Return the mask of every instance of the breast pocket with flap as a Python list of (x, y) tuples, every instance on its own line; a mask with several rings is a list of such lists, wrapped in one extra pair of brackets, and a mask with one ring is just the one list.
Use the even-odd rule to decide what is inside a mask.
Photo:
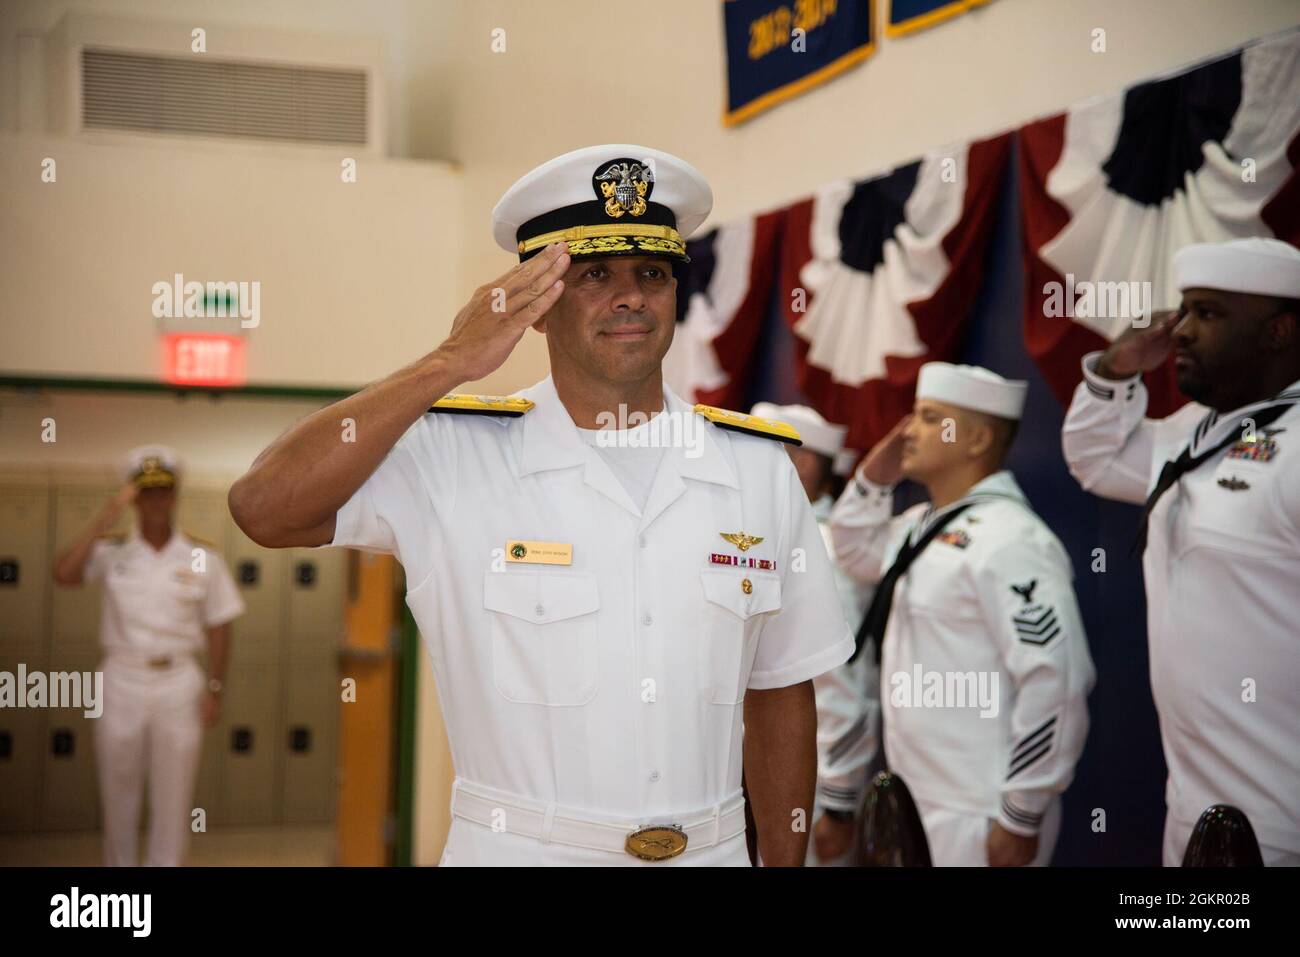
[(706, 569), (701, 572), (701, 583), (706, 603), (706, 611), (698, 644), (706, 700), (713, 704), (734, 705), (742, 702), (757, 643), (757, 636), (765, 615), (779, 610), (781, 606), (781, 581), (775, 574), (727, 569)]
[(597, 693), (598, 657), (597, 613), (599, 601), (596, 577), (587, 573), (487, 572), (484, 577), (484, 606), (491, 614), (491, 636), (494, 681), (499, 692), (507, 699), (519, 703), (564, 706), (582, 705), (592, 700)]

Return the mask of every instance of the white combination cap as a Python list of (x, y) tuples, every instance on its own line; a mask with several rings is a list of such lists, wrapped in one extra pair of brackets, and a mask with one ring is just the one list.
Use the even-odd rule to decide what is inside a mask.
[(712, 207), (712, 193), (702, 174), (684, 160), (662, 151), (632, 144), (610, 144), (580, 149), (555, 158), (525, 174), (506, 191), (492, 212), (492, 231), (497, 244), (525, 260), (554, 242), (567, 241), (572, 259), (623, 255), (662, 255), (686, 263), (685, 241), (706, 219)]
[(133, 481), (139, 488), (172, 487), (179, 481), (183, 469), (180, 457), (172, 448), (160, 445), (148, 445), (134, 448), (125, 456), (121, 469), (121, 474), (124, 481)]

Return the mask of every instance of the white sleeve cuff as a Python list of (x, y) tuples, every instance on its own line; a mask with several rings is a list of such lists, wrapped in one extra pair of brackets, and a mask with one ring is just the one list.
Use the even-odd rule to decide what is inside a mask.
[(845, 637), (842, 641), (794, 664), (778, 670), (762, 672), (755, 671), (751, 673), (747, 688), (751, 690), (766, 690), (791, 686), (814, 678), (844, 663), (854, 653), (856, 646), (852, 637)]
[(1125, 401), (1132, 401), (1141, 382), (1141, 374), (1135, 374), (1127, 378), (1118, 380), (1105, 378), (1095, 371), (1103, 352), (1095, 351), (1084, 356), (1082, 360), (1083, 381), (1088, 392), (1095, 398), (1108, 402), (1121, 398)]
[(998, 817), (998, 821), (1004, 829), (1019, 836), (1030, 837), (1039, 834), (1044, 813), (1035, 813), (1024, 810), (1008, 796), (1004, 794), (1002, 799)]
[[(819, 781), (817, 786), (816, 797), (821, 806), (829, 810), (856, 813), (861, 805), (865, 788), (860, 789), (835, 785)], [(865, 777), (865, 767), (863, 771)]]

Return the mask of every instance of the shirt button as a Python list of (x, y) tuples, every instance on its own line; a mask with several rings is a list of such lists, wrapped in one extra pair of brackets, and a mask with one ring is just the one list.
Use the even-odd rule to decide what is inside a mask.
[(651, 770), (649, 774), (649, 780), (653, 782), (657, 782), (660, 778), (660, 772), (657, 770)]
[(651, 615), (647, 613), (643, 617), (643, 624), (648, 626), (653, 623), (653, 619)]
[(643, 549), (647, 547), (647, 539), (643, 536), (639, 536), (638, 541), (639, 547)]
[(544, 605), (538, 604), (535, 608), (535, 612), (536, 616), (540, 618), (544, 616), (545, 612)]

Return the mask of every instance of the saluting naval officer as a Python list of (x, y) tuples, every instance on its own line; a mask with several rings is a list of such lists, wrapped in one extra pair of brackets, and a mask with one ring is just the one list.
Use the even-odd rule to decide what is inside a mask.
[[(301, 422), (269, 447), (230, 491), (231, 513), (252, 539), (269, 546), (334, 544), (395, 553), (406, 569), (409, 603), (431, 655), (456, 770), (445, 864), (748, 864), (740, 787), (743, 758), (764, 863), (802, 864), (816, 770), (813, 678), (845, 660), (853, 649), (816, 522), (781, 441), (798, 441), (790, 427), (685, 403), (662, 384), (661, 364), (674, 332), (676, 265), (687, 261), (684, 240), (710, 212), (711, 191), (697, 170), (672, 155), (632, 144), (585, 148), (551, 160), (514, 183), (492, 212), (494, 238), (521, 263), (476, 291), (439, 347), (406, 368)], [(531, 326), (546, 336), (552, 374), (515, 398), (441, 397), (497, 369)], [(356, 442), (339, 440), (345, 418), (356, 421)]]
[[(132, 866), (138, 862), (137, 841), (144, 789), (148, 780), (150, 816), (146, 866), (180, 866), (184, 861), (190, 831), (194, 785), (200, 757), (202, 729), (218, 720), (233, 621), (246, 609), (223, 558), (210, 544), (188, 536), (173, 525), (182, 463), (174, 451), (164, 446), (143, 446), (128, 453), (123, 470), (124, 486), (76, 541), (55, 561), (54, 576), (58, 585), (103, 584), (101, 639), (103, 647), (104, 707), (95, 729), (106, 866)], [(139, 520), (128, 536), (104, 536), (125, 508), (134, 504)], [(206, 675), (196, 658), (206, 643), (208, 666)]]
[[(1249, 817), (1266, 865), (1300, 866), (1300, 529), (1300, 249), (1275, 239), (1252, 238), (1184, 247), (1173, 256), (1174, 278), (1182, 299), (1179, 311), (1155, 316), (1147, 327), (1128, 330), (1105, 350), (1084, 357), (1082, 377), (1063, 426), (1063, 447), (1071, 471), (1085, 489), (1108, 498), (1146, 505), (1139, 539), (1145, 580), (1151, 681), (1168, 772), (1164, 865), (1180, 865), (1197, 818), (1213, 803), (1233, 804)], [(1173, 352), (1178, 390), (1193, 401), (1163, 420), (1146, 419), (1147, 393), (1139, 375), (1162, 365)]]
[[(1027, 386), (978, 367), (930, 362), (919, 370), (914, 410), (871, 450), (832, 511), (832, 530), (840, 565), (858, 579), (879, 584), (857, 634), (860, 655), (881, 653), (881, 701), (886, 761), (915, 797), (935, 865), (991, 866), (1046, 865), (1050, 860), (1060, 826), (1060, 796), (1070, 782), (1089, 727), (1086, 700), (1095, 676), (1074, 591), (1072, 565), (1060, 541), (1033, 511), (1011, 473), (1001, 467), (1021, 417)], [(892, 518), (892, 487), (904, 476), (924, 485), (931, 500)]]
[[(871, 764), (877, 753), (879, 736), (878, 667), (874, 656), (864, 654), (813, 679), (817, 706), (818, 773), (813, 829), (807, 864), (834, 866), (851, 864), (854, 857), (853, 839)], [(829, 518), (835, 501), (833, 493), (840, 476), (852, 470), (853, 460), (844, 461), (846, 427), (828, 422), (818, 411), (803, 405), (779, 405), (761, 401), (751, 409), (751, 415), (792, 425), (800, 434), (803, 445), (786, 447), (810, 501), (829, 556), (835, 555)], [(833, 572), (846, 620), (859, 623), (871, 598), (872, 588), (854, 580), (836, 565)]]

